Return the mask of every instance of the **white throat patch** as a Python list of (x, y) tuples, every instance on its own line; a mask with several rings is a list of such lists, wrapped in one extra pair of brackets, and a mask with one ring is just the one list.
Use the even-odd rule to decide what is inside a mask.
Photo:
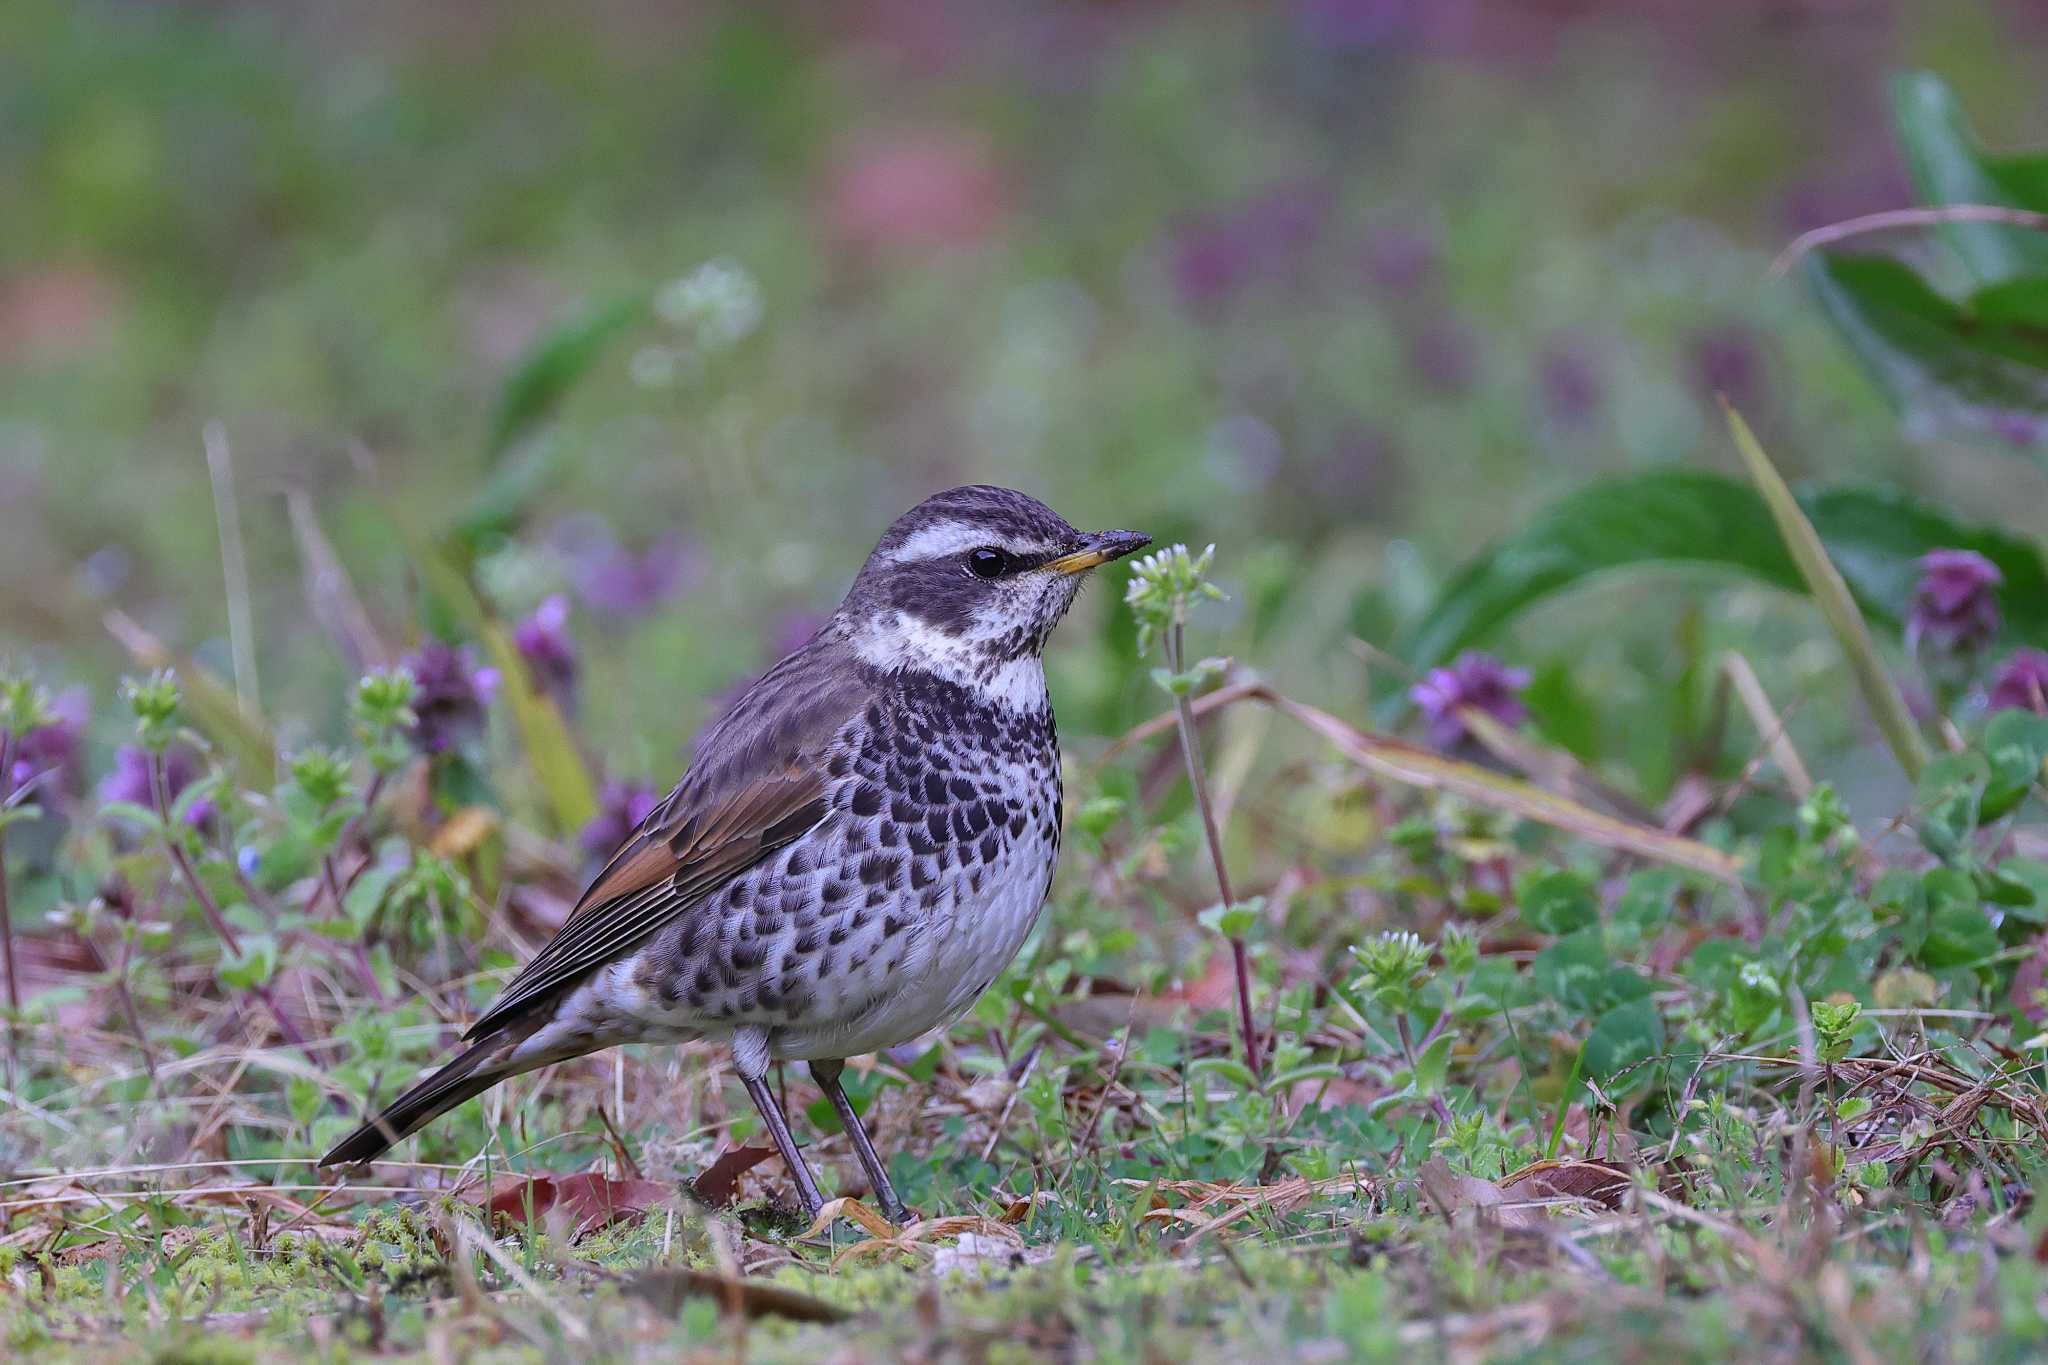
[(887, 673), (919, 668), (960, 686), (983, 699), (1029, 714), (1042, 710), (1049, 704), (1041, 657), (1031, 652), (1004, 661), (992, 661), (973, 639), (952, 636), (907, 613), (894, 610), (854, 635), (851, 644), (858, 657)]

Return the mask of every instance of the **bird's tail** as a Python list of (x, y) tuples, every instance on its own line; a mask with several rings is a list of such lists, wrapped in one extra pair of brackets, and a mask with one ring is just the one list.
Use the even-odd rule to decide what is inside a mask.
[(561, 1058), (557, 1053), (530, 1053), (520, 1047), (535, 1030), (530, 1026), (496, 1030), (475, 1042), (432, 1075), (411, 1088), (335, 1146), (317, 1163), (322, 1167), (360, 1163), (374, 1159), (439, 1116), (511, 1076)]

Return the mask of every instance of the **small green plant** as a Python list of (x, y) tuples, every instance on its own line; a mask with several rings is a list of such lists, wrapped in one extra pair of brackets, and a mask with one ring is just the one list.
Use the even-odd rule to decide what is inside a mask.
[(1260, 1044), (1252, 1007), (1249, 957), (1244, 936), (1256, 921), (1258, 906), (1240, 903), (1233, 892), (1201, 754), (1192, 701), (1194, 693), (1223, 672), (1225, 662), (1209, 657), (1190, 667), (1186, 660), (1185, 626), (1189, 607), (1201, 600), (1223, 600), (1223, 592), (1208, 579), (1216, 548), (1211, 544), (1200, 556), (1192, 556), (1185, 545), (1178, 544), (1135, 561), (1125, 596), (1136, 620), (1139, 653), (1144, 656), (1157, 644), (1165, 658), (1165, 668), (1154, 670), (1153, 679), (1172, 699), (1191, 791), (1199, 813), (1219, 893), (1217, 924), (1227, 938), (1233, 960), (1241, 1038), (1246, 1065), (1255, 1081), (1261, 1073)]

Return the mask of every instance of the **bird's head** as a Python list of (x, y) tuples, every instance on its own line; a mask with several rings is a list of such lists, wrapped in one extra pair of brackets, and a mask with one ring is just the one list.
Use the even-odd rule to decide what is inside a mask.
[(860, 656), (887, 670), (920, 669), (972, 685), (1001, 686), (1012, 665), (1039, 657), (1050, 633), (1072, 603), (1089, 569), (1144, 548), (1151, 537), (1132, 531), (1081, 532), (1029, 495), (994, 486), (968, 485), (937, 494), (907, 511), (888, 528), (858, 575), (835, 620)]

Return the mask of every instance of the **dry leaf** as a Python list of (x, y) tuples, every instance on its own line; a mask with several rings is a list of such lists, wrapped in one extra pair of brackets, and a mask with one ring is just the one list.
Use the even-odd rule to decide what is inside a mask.
[(1621, 1210), (1633, 1182), (1628, 1167), (1613, 1162), (1593, 1160), (1546, 1161), (1533, 1162), (1499, 1181), (1499, 1188), (1512, 1199), (1523, 1203), (1585, 1201), (1609, 1210)]
[(739, 1177), (776, 1154), (771, 1146), (741, 1146), (725, 1151), (691, 1183), (693, 1193), (700, 1201), (713, 1208), (727, 1208), (737, 1199)]
[(637, 1217), (671, 1197), (671, 1187), (649, 1180), (616, 1180), (595, 1172), (569, 1175), (506, 1175), (494, 1181), (478, 1202), (493, 1219), (502, 1217), (518, 1224), (556, 1214), (569, 1221), (574, 1239), (628, 1218)]

